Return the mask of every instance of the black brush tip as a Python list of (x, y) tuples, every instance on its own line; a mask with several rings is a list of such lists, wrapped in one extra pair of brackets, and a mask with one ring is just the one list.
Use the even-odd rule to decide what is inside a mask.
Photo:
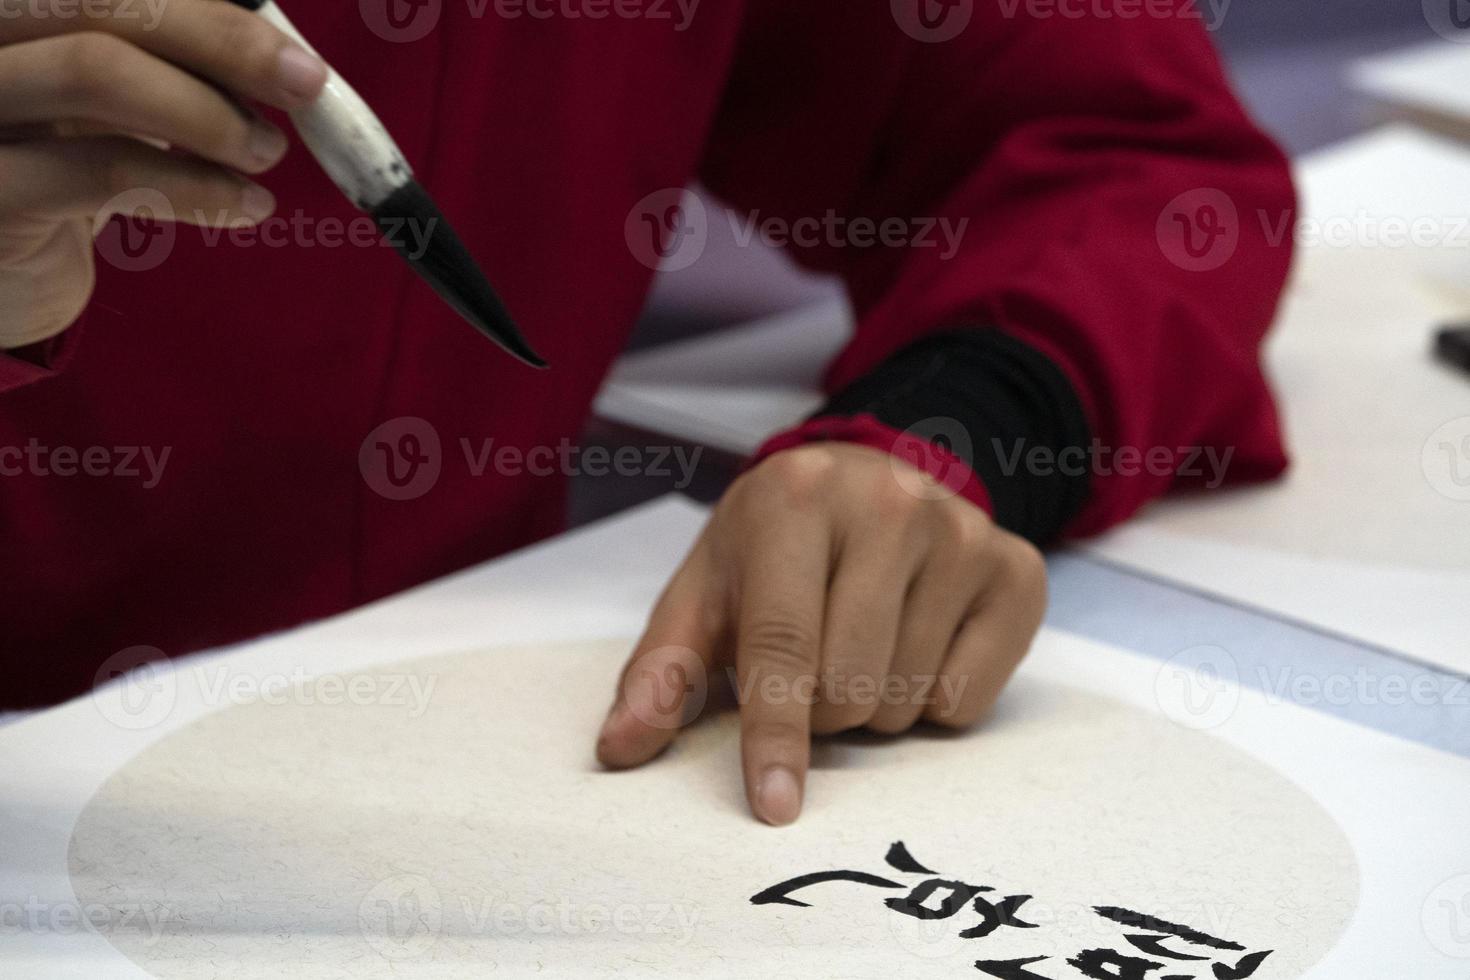
[(549, 365), (527, 342), (489, 282), (453, 229), (421, 185), (411, 180), (370, 211), (383, 236), (435, 290), (444, 300), (483, 334), (522, 361), (537, 368), (544, 368)]

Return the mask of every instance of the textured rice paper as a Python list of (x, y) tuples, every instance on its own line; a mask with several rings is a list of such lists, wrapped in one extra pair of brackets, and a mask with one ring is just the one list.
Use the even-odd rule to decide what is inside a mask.
[(1150, 506), (1131, 523), (1087, 546), (1088, 552), (1467, 675), (1470, 670), (1470, 378), (1434, 361), (1429, 352), (1433, 323), (1462, 307), (1435, 298), (1403, 267), (1413, 256), (1358, 250), (1308, 250), (1267, 357), (1279, 397), (1293, 464), (1282, 481), (1254, 487), (1173, 496)]
[[(235, 706), (194, 721), (134, 757), (104, 784), (77, 820), (68, 861), (79, 905), (102, 910), (106, 939), (154, 977), (758, 976), (984, 976), (976, 961), (1028, 960), (1036, 977), (1084, 977), (1067, 960), (1105, 950), (1168, 964), (1167, 976), (1211, 977), (1210, 963), (1260, 962), (1254, 977), (1462, 977), (1465, 963), (1420, 918), (1451, 867), (1470, 869), (1461, 819), (1470, 802), (1470, 763), (1167, 666), (1064, 634), (1045, 632), (991, 721), (967, 735), (828, 739), (817, 747), (803, 819), (778, 831), (753, 822), (741, 796), (735, 719), (726, 713), (696, 725), (656, 764), (626, 774), (597, 771), (589, 748), (629, 641), (507, 648), (434, 657), (364, 672), (365, 690), (386, 691), (393, 678), (429, 696), (375, 704), (326, 703), (315, 681), (298, 697)], [(791, 878), (837, 871), (869, 877), (791, 884)], [(1364, 788), (1374, 783), (1395, 795), (1388, 809)], [(1094, 910), (1134, 912), (1126, 927)], [(1160, 960), (1159, 948), (1205, 960)], [(1126, 937), (1160, 943), (1149, 956)]]

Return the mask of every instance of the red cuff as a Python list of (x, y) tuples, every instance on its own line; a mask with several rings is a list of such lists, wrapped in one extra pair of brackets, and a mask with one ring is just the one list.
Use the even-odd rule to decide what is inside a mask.
[(924, 438), (891, 428), (869, 413), (849, 417), (832, 416), (810, 419), (799, 426), (773, 436), (760, 446), (747, 464), (748, 468), (777, 452), (813, 442), (836, 441), (858, 444), (885, 452), (928, 474), (947, 490), (964, 498), (993, 517), (994, 513), (988, 490), (969, 465), (958, 455)]
[(0, 351), (0, 392), (18, 388), (53, 376), (59, 372), (70, 358), (79, 324), (74, 324), (65, 331), (49, 339), (21, 347)]

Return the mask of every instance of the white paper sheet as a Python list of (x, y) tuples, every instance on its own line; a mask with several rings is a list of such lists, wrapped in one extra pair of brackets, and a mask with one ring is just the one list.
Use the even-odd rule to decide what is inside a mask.
[[(1298, 977), (1334, 945), (1358, 904), (1358, 866), (1344, 832), (1305, 790), (1226, 742), (1063, 682), (1077, 660), (1117, 655), (1054, 635), (991, 724), (963, 736), (826, 742), (816, 756), (805, 816), (793, 830), (774, 832), (748, 817), (739, 778), (738, 724), (730, 714), (691, 730), (664, 759), (635, 773), (598, 773), (588, 750), (632, 638), (579, 645), (541, 645), (438, 657), (328, 678), (205, 718), (130, 761), (90, 801), (73, 834), (69, 864), (79, 902), (109, 910), (107, 939), (157, 977), (451, 976), (466, 970), (587, 977), (646, 975), (948, 976), (969, 971), (974, 960), (1052, 955), (1048, 976), (1075, 976), (1064, 960), (1091, 948), (1134, 952), (1117, 923), (1092, 913), (1093, 906), (1125, 908), (1193, 927), (1245, 950), (1176, 947), (1233, 964), (1249, 953), (1272, 949), (1257, 978)], [(931, 921), (884, 906), (932, 877), (997, 889), (987, 900), (1025, 894), (1017, 915), (1037, 928), (999, 927), (985, 937), (960, 937), (985, 919), (971, 908)], [(752, 903), (752, 897), (792, 877), (839, 869), (865, 869), (893, 884), (820, 883), (791, 896), (811, 907)], [(914, 874), (882, 860), (896, 838), (933, 874)], [(928, 905), (960, 891), (945, 887)]]
[[(0, 731), (0, 896), (24, 896), (43, 918), (67, 910), (100, 921), (101, 933), (50, 924), (8, 933), (0, 948), (0, 975), (34, 977), (145, 977), (109, 938), (165, 976), (457, 976), (499, 962), (498, 975), (594, 975), (615, 965), (649, 976), (678, 962), (699, 975), (983, 975), (972, 968), (982, 941), (1021, 957), (1034, 937), (1072, 952), (1106, 945), (1091, 903), (1158, 901), (1147, 913), (1245, 944), (1282, 943), (1255, 976), (1296, 976), (1289, 964), (1328, 950), (1305, 975), (1323, 978), (1461, 978), (1470, 959), (1469, 762), (1223, 683), (1182, 656), (1163, 664), (1061, 633), (1046, 633), (992, 723), (967, 737), (835, 741), (819, 751), (803, 820), (780, 831), (754, 824), (743, 809), (729, 720), (697, 729), (672, 756), (636, 773), (596, 773), (589, 748), (624, 646), (586, 641), (631, 634), (703, 520), (700, 509), (672, 501), (348, 615), (55, 709)], [(921, 924), (837, 882), (818, 886), (808, 907), (750, 904), (751, 895), (794, 875), (845, 866), (914, 883), (882, 860), (896, 839), (939, 875), (1022, 895), (1046, 926), (966, 941), (944, 919)], [(271, 705), (249, 697), (306, 667), (311, 695)], [(398, 667), (413, 658), (481, 648), (487, 636), (520, 647)], [(370, 705), (340, 704), (353, 676), (369, 678)], [(169, 937), (157, 896), (193, 924)], [(621, 908), (623, 926), (596, 930)]]
[[(1470, 128), (1470, 47), (1436, 41), (1362, 59), (1351, 67), (1349, 78), (1354, 88), (1387, 105), (1432, 111), (1460, 120)], [(1452, 10), (1447, 3), (1435, 6)]]

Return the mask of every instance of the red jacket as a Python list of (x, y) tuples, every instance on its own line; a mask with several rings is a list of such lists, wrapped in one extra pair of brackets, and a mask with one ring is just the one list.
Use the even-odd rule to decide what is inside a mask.
[[(359, 217), (299, 145), (265, 181), (276, 191), (290, 244), (231, 244), (182, 226), (161, 264), (139, 272), (99, 258), (97, 290), (84, 319), (46, 348), (0, 359), (1, 704), (38, 703), (85, 689), (110, 653), (143, 644), (176, 654), (327, 615), (553, 534), (564, 512), (561, 477), (475, 475), (459, 439), (530, 449), (577, 437), (603, 375), (626, 341), (652, 277), (624, 236), (636, 204), (652, 193), (699, 179), (735, 207), (790, 221), (823, 215), (971, 219), (959, 251), (819, 244), (795, 250), (800, 262), (846, 276), (861, 321), (856, 338), (831, 369), (830, 384), (844, 385), (917, 336), (961, 323), (997, 324), (1051, 356), (1073, 382), (1103, 445), (1234, 447), (1233, 476), (1271, 475), (1284, 465), (1272, 403), (1258, 368), (1258, 351), (1288, 265), (1293, 195), (1283, 157), (1241, 113), (1190, 2), (1173, 17), (1070, 17), (1036, 4), (737, 0), (678, 5), (433, 0), (395, 11), (439, 19), (419, 40), (391, 40), (371, 1), (325, 0), (290, 9), (300, 28), (375, 107), (553, 370), (540, 373), (517, 364), (466, 326), (387, 248), (333, 243)], [(399, 417), (424, 419), (441, 440), (441, 471), (431, 490), (409, 500), (388, 499), (365, 480), (375, 428)], [(1088, 533), (1123, 518), (1175, 480), (1146, 474), (1098, 477), (1075, 532)]]

